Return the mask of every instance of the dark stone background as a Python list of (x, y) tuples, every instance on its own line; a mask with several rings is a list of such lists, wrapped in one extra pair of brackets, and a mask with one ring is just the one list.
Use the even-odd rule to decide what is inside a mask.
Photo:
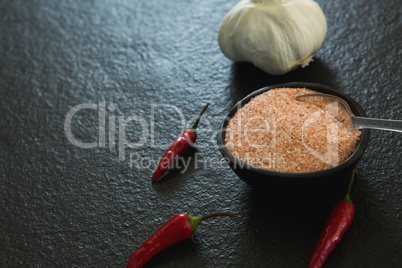
[[(233, 63), (221, 53), (217, 40), (218, 30), (223, 17), (238, 1), (215, 0), (141, 1), (128, 0), (98, 1), (0, 0), (0, 215), (0, 267), (124, 267), (132, 253), (161, 225), (174, 214), (181, 212), (199, 215), (215, 211), (229, 211), (241, 217), (240, 225), (227, 218), (211, 219), (201, 224), (193, 237), (158, 254), (146, 267), (307, 267), (310, 255), (332, 205), (318, 202), (303, 205), (287, 196), (268, 203), (263, 195), (253, 191), (226, 166), (217, 164), (221, 157), (213, 138), (222, 118), (237, 101), (256, 89), (272, 84), (295, 81), (322, 83), (347, 93), (358, 101), (370, 117), (401, 119), (401, 3), (396, 0), (318, 1), (327, 16), (328, 32), (324, 45), (307, 68), (296, 70), (282, 76), (270, 76), (246, 63)], [(351, 228), (326, 263), (326, 267), (400, 267), (402, 249), (401, 134), (373, 130), (369, 147), (358, 166), (359, 175), (351, 192), (356, 208), (356, 216)], [(110, 145), (106, 135), (105, 147), (79, 148), (68, 141), (64, 128), (65, 117), (74, 106), (86, 103), (97, 105), (115, 105), (115, 111), (106, 110), (106, 134), (109, 121), (115, 121), (116, 145)], [(169, 144), (198, 113), (208, 100), (212, 103), (200, 125), (199, 148), (188, 156), (193, 159), (188, 170), (151, 185), (150, 180), (154, 165)], [(119, 158), (119, 118), (123, 120), (135, 115), (142, 118), (148, 131), (143, 146), (125, 147), (124, 160)], [(72, 122), (72, 133), (82, 142), (99, 141), (98, 110), (85, 109), (76, 113)], [(127, 124), (125, 136), (131, 144), (142, 140), (140, 121), (132, 121)], [(173, 105), (182, 112), (183, 120), (175, 109), (165, 105)], [(282, 200), (291, 200), (292, 205), (282, 205)]]

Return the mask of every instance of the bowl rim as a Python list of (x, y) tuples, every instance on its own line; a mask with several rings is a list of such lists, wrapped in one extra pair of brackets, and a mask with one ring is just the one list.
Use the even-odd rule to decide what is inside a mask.
[(327, 91), (346, 100), (354, 113), (357, 113), (357, 115), (367, 117), (366, 113), (360, 105), (351, 97), (344, 93), (322, 84), (307, 82), (291, 82), (287, 83), (284, 83), (267, 86), (259, 89), (249, 94), (234, 105), (229, 112), (219, 127), (217, 138), (217, 145), (222, 155), (233, 165), (232, 168), (239, 167), (239, 169), (246, 169), (263, 175), (287, 178), (304, 178), (308, 177), (313, 178), (324, 177), (346, 169), (356, 164), (364, 153), (368, 145), (370, 136), (370, 129), (362, 129), (360, 140), (356, 149), (352, 155), (348, 159), (336, 166), (327, 169), (310, 172), (297, 173), (283, 172), (270, 170), (256, 167), (246, 163), (236, 158), (227, 150), (224, 142), (226, 133), (226, 126), (237, 111), (247, 103), (254, 97), (262, 93), (273, 89), (286, 87), (289, 88), (306, 88), (320, 92), (320, 89)]

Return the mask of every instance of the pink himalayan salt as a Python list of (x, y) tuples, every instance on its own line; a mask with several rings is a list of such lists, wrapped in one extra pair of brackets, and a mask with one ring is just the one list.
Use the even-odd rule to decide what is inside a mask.
[[(336, 106), (321, 98), (309, 101), (298, 101), (295, 97), (299, 95), (317, 93), (317, 92), (304, 88), (278, 88), (259, 94), (238, 110), (227, 126), (225, 141), (228, 151), (236, 158), (255, 167), (277, 171), (297, 173), (318, 171), (335, 166), (343, 162), (351, 156), (355, 150), (360, 139), (360, 130), (350, 130), (350, 119), (342, 105)], [(337, 117), (333, 117), (333, 111), (337, 113)], [(338, 121), (339, 117), (345, 120)], [(332, 109), (332, 113), (328, 112)]]

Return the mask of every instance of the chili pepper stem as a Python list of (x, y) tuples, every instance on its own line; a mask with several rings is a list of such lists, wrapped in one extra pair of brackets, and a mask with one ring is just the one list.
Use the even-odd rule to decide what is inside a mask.
[(350, 195), (351, 190), (354, 179), (356, 174), (358, 174), (356, 170), (354, 169), (348, 186), (345, 198), (343, 200), (347, 202), (352, 203)]
[(206, 110), (210, 104), (209, 102), (208, 102), (199, 115), (196, 120), (192, 127), (189, 129), (193, 132), (196, 133), (196, 129), (198, 126), (200, 120), (203, 114)]
[(239, 222), (239, 218), (236, 216), (230, 213), (226, 212), (214, 212), (200, 217), (196, 217), (189, 215), (189, 221), (191, 225), (192, 230), (195, 231), (198, 225), (203, 221), (209, 218), (219, 216), (227, 216), (231, 217), (237, 221), (238, 222)]

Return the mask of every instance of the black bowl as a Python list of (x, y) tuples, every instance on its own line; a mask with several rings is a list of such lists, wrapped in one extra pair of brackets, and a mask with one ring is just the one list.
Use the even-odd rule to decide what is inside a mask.
[(292, 88), (305, 88), (324, 93), (331, 94), (341, 97), (349, 104), (352, 111), (355, 115), (362, 116), (366, 116), (365, 112), (358, 103), (344, 93), (337, 91), (327, 86), (319, 84), (301, 82), (283, 83), (262, 88), (248, 95), (233, 107), (221, 125), (217, 140), (218, 147), (232, 169), (240, 178), (256, 190), (262, 190), (266, 195), (271, 195), (275, 198), (279, 197), (277, 196), (298, 198), (302, 196), (312, 196), (315, 198), (339, 197), (344, 194), (352, 173), (366, 149), (369, 142), (370, 131), (367, 129), (362, 130), (360, 141), (354, 153), (345, 161), (334, 167), (319, 171), (302, 173), (295, 173), (279, 172), (255, 167), (245, 163), (234, 157), (226, 148), (225, 143), (226, 128), (230, 120), (239, 109), (254, 97), (262, 93), (272, 89), (285, 87)]

